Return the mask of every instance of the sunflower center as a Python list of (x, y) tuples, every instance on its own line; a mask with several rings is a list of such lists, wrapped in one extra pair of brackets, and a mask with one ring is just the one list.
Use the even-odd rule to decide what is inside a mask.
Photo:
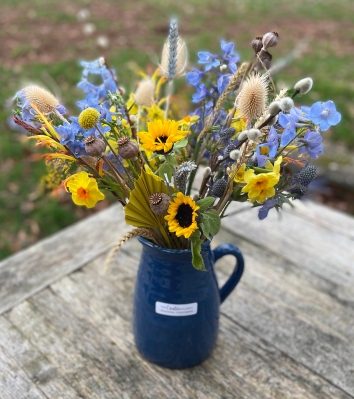
[(77, 195), (81, 198), (85, 200), (87, 200), (89, 197), (89, 191), (82, 187), (80, 187), (77, 191)]
[(190, 226), (192, 224), (193, 218), (193, 210), (190, 205), (186, 204), (181, 204), (178, 208), (178, 210), (175, 217), (181, 227), (185, 228)]
[(161, 142), (162, 143), (166, 143), (166, 142), (168, 138), (169, 137), (164, 135), (162, 136), (157, 137), (156, 141), (159, 143)]

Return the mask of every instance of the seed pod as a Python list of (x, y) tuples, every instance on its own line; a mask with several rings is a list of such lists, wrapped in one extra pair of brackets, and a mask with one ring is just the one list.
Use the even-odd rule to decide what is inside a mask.
[(279, 101), (273, 101), (273, 102), (269, 104), (268, 109), (269, 114), (272, 116), (273, 116), (277, 115), (280, 111), (281, 110)]
[(294, 89), (300, 93), (300, 94), (304, 94), (308, 93), (311, 89), (313, 84), (313, 80), (309, 77), (308, 77), (299, 81), (295, 84)]
[(299, 199), (304, 195), (306, 194), (307, 188), (304, 186), (298, 183), (299, 184), (295, 184), (289, 191), (290, 193), (295, 194), (296, 194), (295, 199)]
[(267, 32), (262, 38), (263, 50), (267, 50), (270, 47), (275, 47), (277, 44), (279, 40), (279, 36), (277, 32)]
[(267, 70), (270, 68), (271, 63), (272, 59), (272, 55), (269, 52), (265, 51), (261, 51), (258, 55), (260, 60), (261, 60), (264, 66)]
[(294, 101), (289, 97), (285, 97), (280, 100), (279, 105), (282, 111), (287, 112), (289, 112), (294, 106)]
[(94, 135), (90, 135), (83, 140), (85, 144), (85, 150), (90, 156), (94, 156), (99, 157), (104, 153), (106, 146), (105, 142), (101, 139), (94, 136)]
[(215, 181), (212, 188), (211, 193), (213, 196), (221, 198), (224, 193), (227, 186), (227, 182), (226, 180), (222, 178)]
[(261, 135), (262, 134), (260, 130), (258, 129), (252, 129), (248, 130), (248, 131), (247, 135), (249, 139), (254, 141), (258, 139)]
[(253, 38), (251, 45), (252, 43), (252, 48), (254, 49), (255, 53), (258, 53), (262, 48), (263, 47), (262, 38), (263, 37), (259, 36), (254, 39)]
[(136, 157), (136, 156), (139, 152), (139, 148), (137, 144), (129, 139), (129, 138), (125, 136), (125, 137), (119, 139), (117, 143), (118, 144), (118, 148), (119, 154), (123, 159), (130, 159)]
[(156, 214), (161, 216), (166, 214), (169, 206), (170, 201), (170, 197), (167, 195), (163, 193), (154, 193), (149, 196), (149, 205), (152, 212)]
[(203, 175), (203, 179), (205, 179), (209, 177), (211, 173), (211, 169), (210, 167), (206, 167), (204, 172)]

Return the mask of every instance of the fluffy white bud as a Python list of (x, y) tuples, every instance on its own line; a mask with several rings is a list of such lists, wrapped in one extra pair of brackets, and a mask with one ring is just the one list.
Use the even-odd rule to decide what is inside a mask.
[(210, 167), (206, 167), (203, 175), (203, 179), (205, 179), (209, 177), (211, 173), (211, 169)]
[(280, 109), (281, 110), (279, 101), (274, 101), (268, 105), (268, 111), (271, 116), (273, 116), (279, 113)]
[[(273, 116), (267, 123), (266, 126), (272, 126), (276, 123), (278, 119), (278, 115)], [(267, 117), (268, 118), (270, 115)]]
[(313, 82), (312, 78), (308, 77), (299, 81), (295, 84), (294, 89), (300, 93), (300, 94), (304, 94), (308, 93), (311, 89), (313, 84)]
[(130, 121), (135, 124), (136, 124), (138, 120), (136, 115), (129, 115)]
[(238, 135), (237, 139), (238, 137), (238, 141), (243, 141), (249, 137), (247, 135), (248, 131), (249, 130), (246, 130), (242, 132)]
[(250, 129), (247, 134), (247, 136), (249, 139), (254, 141), (258, 139), (261, 135), (261, 133), (259, 129)]
[(282, 111), (287, 112), (289, 112), (294, 106), (294, 101), (289, 97), (285, 97), (280, 100), (280, 104), (279, 104)]
[(236, 161), (240, 156), (240, 150), (236, 149), (232, 151), (231, 151), (229, 156), (231, 159)]

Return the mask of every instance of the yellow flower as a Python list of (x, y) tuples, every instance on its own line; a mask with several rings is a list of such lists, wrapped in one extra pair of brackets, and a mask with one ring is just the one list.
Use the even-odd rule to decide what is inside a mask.
[(235, 137), (231, 138), (233, 139), (237, 137), (238, 133), (246, 129), (246, 124), (247, 120), (244, 116), (243, 118), (239, 110), (236, 110), (234, 117), (235, 119), (239, 118), (239, 119), (231, 123), (231, 127), (235, 128), (236, 130), (236, 132)]
[(78, 122), (80, 126), (87, 130), (93, 128), (97, 123), (99, 121), (100, 113), (94, 108), (89, 107), (84, 110), (80, 113), (78, 118)]
[(131, 93), (129, 98), (126, 104), (130, 115), (134, 114), (134, 115), (138, 113), (138, 108), (135, 102), (133, 95), (133, 93)]
[(150, 107), (144, 107), (147, 111), (148, 112), (147, 117), (150, 121), (159, 120), (163, 120), (164, 118), (164, 111), (157, 105), (155, 104)]
[(245, 163), (241, 165), (241, 166), (238, 170), (236, 174), (235, 173), (234, 181), (238, 183), (244, 183), (244, 177), (246, 168), (246, 164)]
[(75, 204), (81, 206), (85, 205), (87, 208), (91, 208), (95, 206), (98, 201), (102, 200), (106, 197), (99, 191), (97, 183), (95, 179), (89, 177), (89, 175), (85, 172), (80, 172), (68, 178), (66, 182), (66, 186), (72, 194), (72, 199)]
[(178, 130), (178, 123), (172, 120), (163, 119), (163, 120), (148, 122), (148, 132), (143, 131), (137, 134), (139, 138), (143, 148), (148, 151), (156, 152), (161, 154), (170, 152), (173, 148), (173, 144), (183, 139), (188, 133), (188, 131), (184, 131)]
[(188, 239), (194, 231), (198, 229), (196, 221), (197, 214), (196, 212), (200, 207), (193, 201), (191, 197), (185, 196), (180, 192), (175, 197), (173, 202), (171, 202), (167, 211), (168, 215), (164, 219), (168, 221), (168, 227), (170, 232), (174, 232), (178, 237), (183, 236)]
[(242, 192), (247, 192), (250, 202), (256, 202), (263, 203), (267, 198), (271, 198), (275, 195), (275, 191), (274, 187), (278, 182), (280, 178), (280, 165), (282, 161), (282, 157), (278, 157), (273, 166), (269, 160), (265, 166), (266, 169), (272, 170), (272, 172), (256, 174), (253, 169), (248, 170), (244, 175), (244, 180), (247, 184), (242, 190)]

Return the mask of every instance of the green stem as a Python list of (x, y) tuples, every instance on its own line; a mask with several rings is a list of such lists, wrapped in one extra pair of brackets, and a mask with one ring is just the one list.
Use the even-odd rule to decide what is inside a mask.
[[(188, 196), (190, 195), (193, 182), (198, 169), (198, 163), (196, 162), (197, 164), (197, 168), (191, 172), (189, 180), (187, 189), (186, 194)], [(200, 147), (201, 146), (201, 142), (197, 140), (193, 155), (193, 160), (195, 161), (197, 161)]]

